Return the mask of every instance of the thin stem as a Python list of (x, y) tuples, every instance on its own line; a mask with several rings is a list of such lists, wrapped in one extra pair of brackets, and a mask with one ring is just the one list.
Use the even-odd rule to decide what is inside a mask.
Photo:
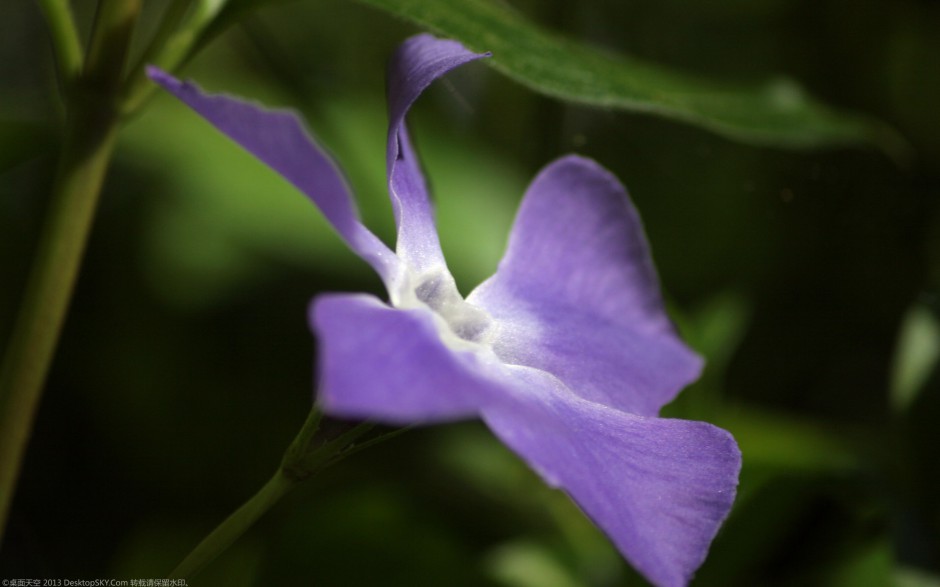
[(68, 89), (81, 72), (83, 52), (73, 17), (67, 0), (39, 0), (39, 5), (45, 16), (51, 36), (61, 83), (64, 89)]
[(295, 467), (310, 451), (310, 446), (315, 434), (319, 429), (323, 414), (316, 406), (309, 413), (300, 431), (291, 443), (285, 453), (282, 460), (281, 467), (284, 471), (289, 471)]
[(172, 579), (190, 579), (215, 559), (233, 543), (267, 511), (294, 487), (299, 482), (284, 474), (280, 468), (269, 481), (251, 498), (227, 518), (213, 531), (200, 542), (196, 547), (168, 576)]
[(145, 97), (152, 91), (145, 74), (145, 67), (152, 64), (166, 67), (164, 54), (168, 45), (176, 43), (175, 37), (179, 36), (179, 30), (184, 21), (186, 15), (190, 10), (193, 0), (173, 0), (164, 12), (157, 30), (150, 42), (127, 77), (127, 86), (123, 109), (126, 114), (130, 114), (137, 110), (145, 101)]
[(412, 427), (402, 427), (404, 428), (395, 429), (377, 436), (369, 439), (361, 443), (351, 445), (326, 463), (332, 465), (350, 456), (368, 448), (396, 437), (412, 429)]
[(180, 27), (194, 0), (173, 0), (164, 12), (157, 30), (146, 49), (143, 53), (134, 69), (141, 70), (159, 53)]
[[(197, 0), (187, 1), (177, 0), (168, 9), (161, 27), (167, 25), (166, 35), (159, 44), (150, 47), (128, 77), (125, 86), (122, 110), (125, 115), (133, 115), (149, 98), (155, 89), (155, 84), (149, 82), (145, 74), (146, 65), (155, 65), (169, 71), (173, 71), (189, 58), (205, 30), (214, 20), (226, 5), (227, 0)], [(173, 20), (178, 27), (171, 31), (168, 27)]]
[(85, 64), (83, 81), (88, 88), (96, 88), (99, 93), (105, 92), (109, 100), (114, 100), (123, 76), (123, 71), (127, 61), (128, 48), (141, 7), (141, 0), (100, 0), (97, 11)]
[(308, 454), (313, 437), (318, 430), (322, 417), (322, 412), (315, 406), (310, 412), (301, 429), (286, 450), (280, 466), (272, 478), (251, 498), (227, 518), (196, 546), (192, 552), (171, 572), (170, 578), (188, 579), (195, 575), (216, 558), (242, 535), (269, 509), (296, 485), (309, 476), (310, 472), (299, 472), (298, 463)]
[(371, 431), (375, 425), (370, 422), (362, 422), (333, 439), (326, 442), (319, 448), (297, 462), (291, 470), (300, 472), (300, 479), (304, 479), (314, 472), (324, 468), (341, 460), (345, 457), (347, 452), (353, 450), (358, 439)]
[(309, 478), (315, 473), (362, 449), (393, 437), (404, 430), (389, 432), (358, 445), (354, 442), (366, 434), (375, 426), (371, 423), (365, 422), (357, 424), (336, 437), (314, 446), (315, 435), (319, 430), (322, 414), (315, 406), (311, 411), (298, 434), (285, 452), (278, 470), (262, 489), (225, 520), (196, 547), (170, 575), (171, 579), (190, 579), (230, 546), (282, 497), (298, 484)]

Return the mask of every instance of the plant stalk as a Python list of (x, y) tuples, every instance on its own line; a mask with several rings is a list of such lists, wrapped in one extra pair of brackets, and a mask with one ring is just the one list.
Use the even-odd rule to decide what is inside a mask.
[(59, 64), (77, 76), (66, 94), (65, 134), (48, 213), (19, 312), (0, 369), (0, 545), (2, 540), (17, 481), (46, 378), (64, 322), (106, 173), (114, 150), (119, 123), (117, 99), (128, 50), (140, 8), (140, 0), (101, 0), (96, 15), (92, 37), (82, 70), (76, 65), (77, 37), (71, 39), (74, 27), (64, 1), (44, 0), (42, 6), (50, 22), (54, 43), (64, 43), (56, 53), (65, 60)]
[(354, 443), (373, 429), (374, 425), (366, 422), (358, 424), (332, 438), (316, 442), (322, 415), (318, 408), (314, 407), (298, 433), (285, 452), (277, 472), (257, 493), (227, 518), (203, 540), (192, 551), (169, 575), (169, 579), (190, 579), (215, 559), (244, 533), (269, 509), (297, 485), (308, 479), (315, 473), (364, 448), (394, 437), (406, 429), (396, 430), (379, 435), (358, 445)]
[(227, 518), (197, 545), (194, 549), (169, 575), (169, 579), (190, 579), (215, 559), (242, 535), (270, 508), (300, 482), (286, 475), (280, 467), (272, 478), (252, 497)]
[(82, 48), (72, 14), (67, 0), (39, 0), (39, 5), (47, 22), (51, 38), (61, 85), (68, 89), (80, 73), (82, 68)]
[(0, 371), (0, 544), (20, 469), (47, 374), (63, 324), (78, 272), (106, 172), (113, 152), (117, 131), (116, 117), (105, 114), (87, 116), (81, 113), (73, 113), (69, 120), (47, 220), (42, 232), (31, 274), (27, 283), (23, 300)]

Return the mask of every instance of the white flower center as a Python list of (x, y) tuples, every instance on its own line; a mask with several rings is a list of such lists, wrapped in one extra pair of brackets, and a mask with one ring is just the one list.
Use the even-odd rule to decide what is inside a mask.
[(429, 309), (433, 314), (443, 341), (448, 346), (456, 350), (482, 350), (488, 346), (493, 334), (494, 321), (485, 310), (465, 301), (458, 291), (454, 279), (445, 268), (436, 268), (419, 275), (409, 272), (405, 277), (397, 295), (393, 297), (393, 304), (401, 309), (422, 308)]

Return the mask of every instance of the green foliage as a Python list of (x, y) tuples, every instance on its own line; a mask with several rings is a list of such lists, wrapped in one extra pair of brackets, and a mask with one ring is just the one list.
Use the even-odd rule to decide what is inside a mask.
[(902, 139), (886, 126), (875, 121), (830, 110), (811, 98), (793, 80), (777, 79), (755, 86), (716, 82), (568, 40), (543, 29), (524, 18), (505, 3), (488, 0), (360, 0), (365, 3), (408, 19), (441, 35), (459, 40), (472, 49), (493, 52), (493, 67), (534, 90), (565, 100), (601, 107), (648, 113), (701, 126), (729, 138), (749, 143), (801, 148), (835, 144), (870, 143), (878, 145), (894, 156), (903, 157), (906, 148)]
[(922, 303), (910, 308), (905, 316), (899, 333), (898, 346), (894, 360), (894, 367), (890, 390), (893, 407), (902, 412), (916, 399), (916, 395), (925, 388), (930, 374), (936, 367), (940, 351), (940, 325), (935, 315)]

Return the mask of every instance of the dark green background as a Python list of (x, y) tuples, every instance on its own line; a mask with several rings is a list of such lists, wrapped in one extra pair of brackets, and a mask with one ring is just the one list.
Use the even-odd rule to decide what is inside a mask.
[[(478, 63), (467, 66), (432, 87), (413, 112), (412, 127), (436, 196), (444, 250), (464, 293), (494, 270), (524, 185), (549, 160), (572, 150), (595, 158), (623, 179), (642, 214), (673, 315), (689, 342), (710, 360), (705, 376), (666, 410), (667, 415), (713, 421), (736, 434), (745, 457), (738, 502), (694, 585), (940, 585), (940, 393), (937, 368), (927, 365), (920, 385), (897, 384), (896, 370), (937, 341), (940, 269), (940, 2), (924, 0), (722, 0), (542, 1), (510, 2), (533, 20), (577, 39), (703, 76), (743, 82), (787, 74), (832, 106), (880, 118), (904, 134), (916, 156), (903, 167), (871, 148), (792, 152), (737, 144), (690, 126), (645, 116), (566, 105), (531, 92)], [(267, 479), (312, 404), (314, 343), (305, 323), (306, 304), (318, 291), (380, 291), (380, 282), (336, 238), (307, 201), (169, 97), (160, 94), (123, 132), (56, 362), (47, 386), (0, 558), (0, 578), (153, 578), (165, 575), (197, 541)], [(413, 431), (335, 466), (291, 495), (191, 585), (500, 585), (511, 586), (644, 585), (564, 496), (548, 490), (476, 422)], [(298, 109), (348, 172), (367, 222), (387, 241), (394, 235), (384, 188), (384, 65), (396, 45), (417, 29), (376, 10), (335, 0), (279, 3), (246, 14), (182, 71), (206, 87)], [(5, 342), (21, 294), (52, 181), (60, 116), (51, 51), (38, 9), (30, 2), (7, 2), (0, 9), (0, 332)], [(141, 25), (145, 36), (164, 3), (150, 2)], [(81, 26), (87, 27), (94, 5), (74, 2)]]

